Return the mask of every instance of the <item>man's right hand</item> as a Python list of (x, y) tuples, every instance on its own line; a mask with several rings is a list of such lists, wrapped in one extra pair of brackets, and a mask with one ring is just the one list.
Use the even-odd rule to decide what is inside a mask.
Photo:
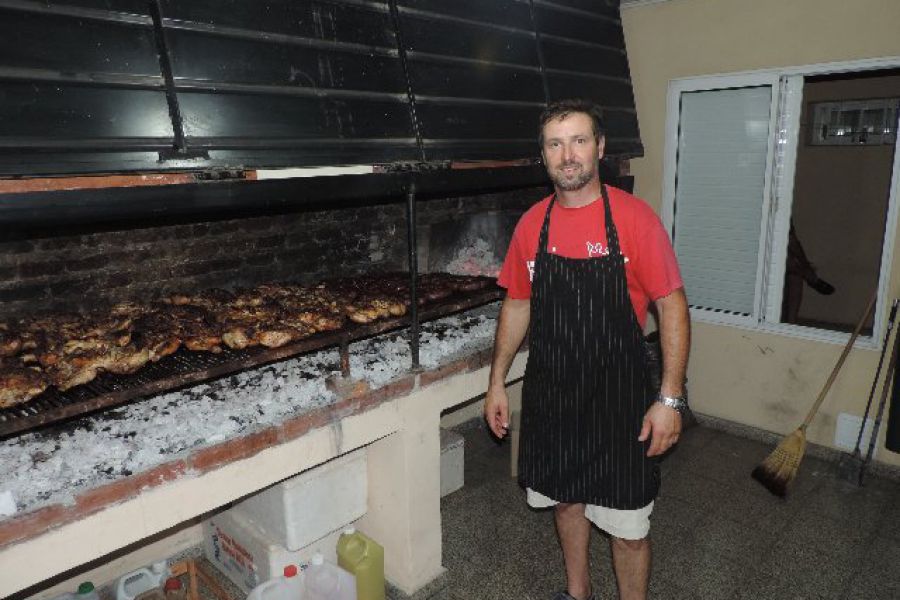
[(489, 381), (484, 407), (484, 417), (491, 431), (499, 438), (505, 437), (509, 427), (508, 397), (505, 386), (505, 379), (515, 356), (523, 340), (528, 328), (530, 317), (530, 301), (526, 299), (511, 299), (507, 296), (504, 300), (499, 316)]
[(509, 426), (509, 419), (508, 408), (509, 404), (505, 386), (504, 385), (490, 387), (487, 392), (484, 405), (484, 417), (492, 433), (499, 438), (503, 438), (507, 435)]

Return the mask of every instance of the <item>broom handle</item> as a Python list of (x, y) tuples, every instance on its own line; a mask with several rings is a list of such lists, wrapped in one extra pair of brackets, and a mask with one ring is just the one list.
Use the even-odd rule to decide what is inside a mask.
[(863, 470), (871, 459), (873, 454), (885, 406), (888, 393), (894, 381), (894, 376), (897, 364), (897, 359), (898, 345), (900, 345), (900, 337), (895, 336), (891, 356), (889, 360), (888, 369), (882, 389), (879, 406), (870, 437), (867, 453), (861, 466), (860, 475), (860, 484), (862, 484)]
[(877, 296), (877, 288), (862, 317), (858, 323), (850, 338), (815, 402), (799, 429), (805, 430), (816, 414), (842, 366), (845, 360), (852, 348), (863, 326), (874, 306)]
[[(885, 333), (881, 351), (873, 382), (868, 396), (867, 403), (862, 420), (862, 424), (858, 433), (858, 437), (854, 449), (854, 455), (859, 455), (861, 449), (862, 439), (866, 422), (868, 418), (877, 385), (880, 379), (880, 375), (888, 349), (892, 331), (894, 326), (900, 299), (895, 298), (892, 304)], [(896, 350), (891, 351), (896, 353)]]

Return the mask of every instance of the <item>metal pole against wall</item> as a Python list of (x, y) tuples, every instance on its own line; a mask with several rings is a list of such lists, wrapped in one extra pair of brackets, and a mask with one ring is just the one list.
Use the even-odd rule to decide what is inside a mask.
[(416, 230), (416, 202), (415, 183), (410, 183), (407, 193), (407, 200), (406, 215), (407, 219), (408, 259), (410, 278), (410, 335), (411, 365), (413, 369), (418, 369), (420, 365), (419, 360), (419, 332), (417, 280), (418, 264)]

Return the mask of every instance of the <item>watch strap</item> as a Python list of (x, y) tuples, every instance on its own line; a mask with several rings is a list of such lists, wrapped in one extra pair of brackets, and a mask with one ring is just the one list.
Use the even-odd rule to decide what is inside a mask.
[(687, 402), (685, 398), (681, 397), (666, 396), (661, 394), (657, 396), (657, 402), (658, 402), (668, 407), (672, 408), (683, 415), (687, 409)]

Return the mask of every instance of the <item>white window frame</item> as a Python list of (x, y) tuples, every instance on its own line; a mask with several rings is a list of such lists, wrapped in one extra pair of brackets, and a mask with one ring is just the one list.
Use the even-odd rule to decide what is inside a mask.
[[(770, 86), (771, 92), (769, 129), (770, 133), (766, 156), (771, 156), (774, 148), (774, 138), (773, 133), (776, 123), (779, 77), (774, 73), (756, 73), (747, 75), (706, 77), (673, 81), (669, 85), (668, 116), (666, 136), (667, 146), (663, 195), (664, 200), (662, 219), (670, 234), (674, 234), (674, 221), (677, 156), (678, 151), (682, 93), (726, 89)], [(760, 311), (761, 287), (756, 285), (752, 314), (748, 316), (711, 311), (707, 309), (691, 309), (696, 313), (704, 315), (710, 322), (748, 326), (752, 326), (760, 320)], [(765, 270), (765, 245), (767, 221), (765, 216), (769, 211), (771, 176), (773, 166), (769, 160), (766, 167), (762, 208), (761, 229), (759, 233), (759, 243), (756, 281), (759, 282)]]
[[(792, 205), (804, 78), (816, 75), (900, 68), (900, 56), (809, 65), (677, 79), (669, 82), (668, 88), (661, 218), (670, 234), (674, 233), (674, 207), (679, 135), (681, 94), (685, 92), (772, 85), (772, 104), (770, 118), (769, 159), (766, 168), (757, 281), (753, 314), (748, 317), (723, 313), (707, 309), (691, 308), (691, 318), (698, 322), (724, 325), (829, 343), (844, 344), (850, 339), (848, 333), (779, 322), (787, 246), (787, 232)], [(884, 317), (891, 300), (888, 296), (898, 218), (898, 198), (900, 189), (900, 135), (895, 146), (878, 284), (878, 301), (875, 308), (873, 332), (869, 337), (860, 336), (855, 344), (860, 348), (879, 349), (885, 328)]]

